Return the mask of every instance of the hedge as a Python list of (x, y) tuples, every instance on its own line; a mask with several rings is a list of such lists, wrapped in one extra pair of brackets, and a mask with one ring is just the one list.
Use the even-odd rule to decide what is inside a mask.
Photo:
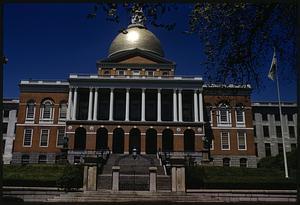
[[(81, 166), (69, 165), (42, 164), (29, 164), (25, 165), (3, 165), (3, 186), (30, 186), (34, 187), (38, 186), (43, 187), (70, 187), (70, 185), (75, 188), (82, 187), (82, 180), (83, 170)], [(70, 182), (66, 179), (69, 179)]]
[(187, 167), (186, 178), (187, 188), (193, 189), (198, 188), (215, 188), (238, 189), (296, 189), (296, 183), (294, 178), (286, 179), (284, 177), (284, 172), (280, 170), (274, 169), (251, 168), (229, 167)]

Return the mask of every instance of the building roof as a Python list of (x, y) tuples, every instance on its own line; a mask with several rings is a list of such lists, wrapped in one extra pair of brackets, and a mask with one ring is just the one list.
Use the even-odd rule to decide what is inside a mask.
[(146, 29), (147, 28), (142, 25), (136, 24), (130, 24), (126, 30), (124, 30), (117, 35), (110, 45), (108, 57), (111, 57), (119, 53), (135, 49), (140, 49), (140, 50), (152, 53), (161, 57), (164, 57), (164, 52), (162, 48), (161, 44), (158, 38), (150, 31)]

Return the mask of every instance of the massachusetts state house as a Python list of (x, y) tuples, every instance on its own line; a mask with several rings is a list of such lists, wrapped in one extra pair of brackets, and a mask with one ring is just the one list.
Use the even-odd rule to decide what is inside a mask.
[(249, 85), (206, 85), (202, 78), (197, 76), (185, 77), (175, 75), (176, 64), (166, 58), (161, 44), (158, 38), (144, 26), (143, 22), (133, 19), (127, 29), (121, 32), (115, 37), (110, 46), (107, 57), (97, 61), (95, 73), (86, 75), (72, 74), (65, 81), (23, 80), (19, 84), (20, 92), (16, 134), (13, 156), (13, 163), (55, 163), (65, 150), (69, 163), (80, 163), (86, 155), (96, 155), (108, 152), (112, 154), (130, 154), (134, 148), (140, 155), (163, 154), (170, 156), (179, 156), (192, 158), (195, 164), (207, 163), (220, 166), (239, 166), (256, 167), (256, 160), (254, 142), (251, 103), (251, 89)]

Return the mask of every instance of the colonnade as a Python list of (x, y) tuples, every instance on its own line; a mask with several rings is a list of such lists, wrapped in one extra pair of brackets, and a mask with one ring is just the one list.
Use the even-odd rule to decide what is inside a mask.
[[(183, 122), (182, 101), (183, 101), (182, 97), (182, 93), (183, 89), (179, 89), (175, 88), (177, 89), (173, 89), (173, 122)], [(89, 88), (88, 116), (88, 120), (97, 120), (98, 98), (98, 93), (100, 88)], [(69, 92), (68, 102), (67, 119), (70, 120), (76, 120), (77, 105), (78, 95), (78, 87), (70, 87)], [(194, 114), (194, 122), (203, 122), (203, 98), (201, 90), (195, 89), (193, 94), (194, 98), (193, 106)], [(110, 88), (110, 92), (109, 121), (113, 121), (114, 107), (114, 88)], [(146, 88), (141, 88), (141, 121), (145, 121), (145, 99), (146, 93), (145, 95)], [(157, 122), (161, 122), (161, 87), (157, 89)], [(129, 114), (130, 93), (129, 95), (130, 88), (126, 88), (125, 121), (129, 121)], [(176, 104), (178, 99), (178, 105)]]

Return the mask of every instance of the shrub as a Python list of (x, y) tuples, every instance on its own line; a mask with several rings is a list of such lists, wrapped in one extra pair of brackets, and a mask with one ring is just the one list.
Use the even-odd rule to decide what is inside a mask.
[(77, 189), (82, 187), (83, 185), (83, 167), (79, 165), (76, 166), (72, 165), (67, 165), (64, 170), (63, 174), (57, 181), (57, 185), (62, 188), (66, 190), (70, 190), (74, 188)]

